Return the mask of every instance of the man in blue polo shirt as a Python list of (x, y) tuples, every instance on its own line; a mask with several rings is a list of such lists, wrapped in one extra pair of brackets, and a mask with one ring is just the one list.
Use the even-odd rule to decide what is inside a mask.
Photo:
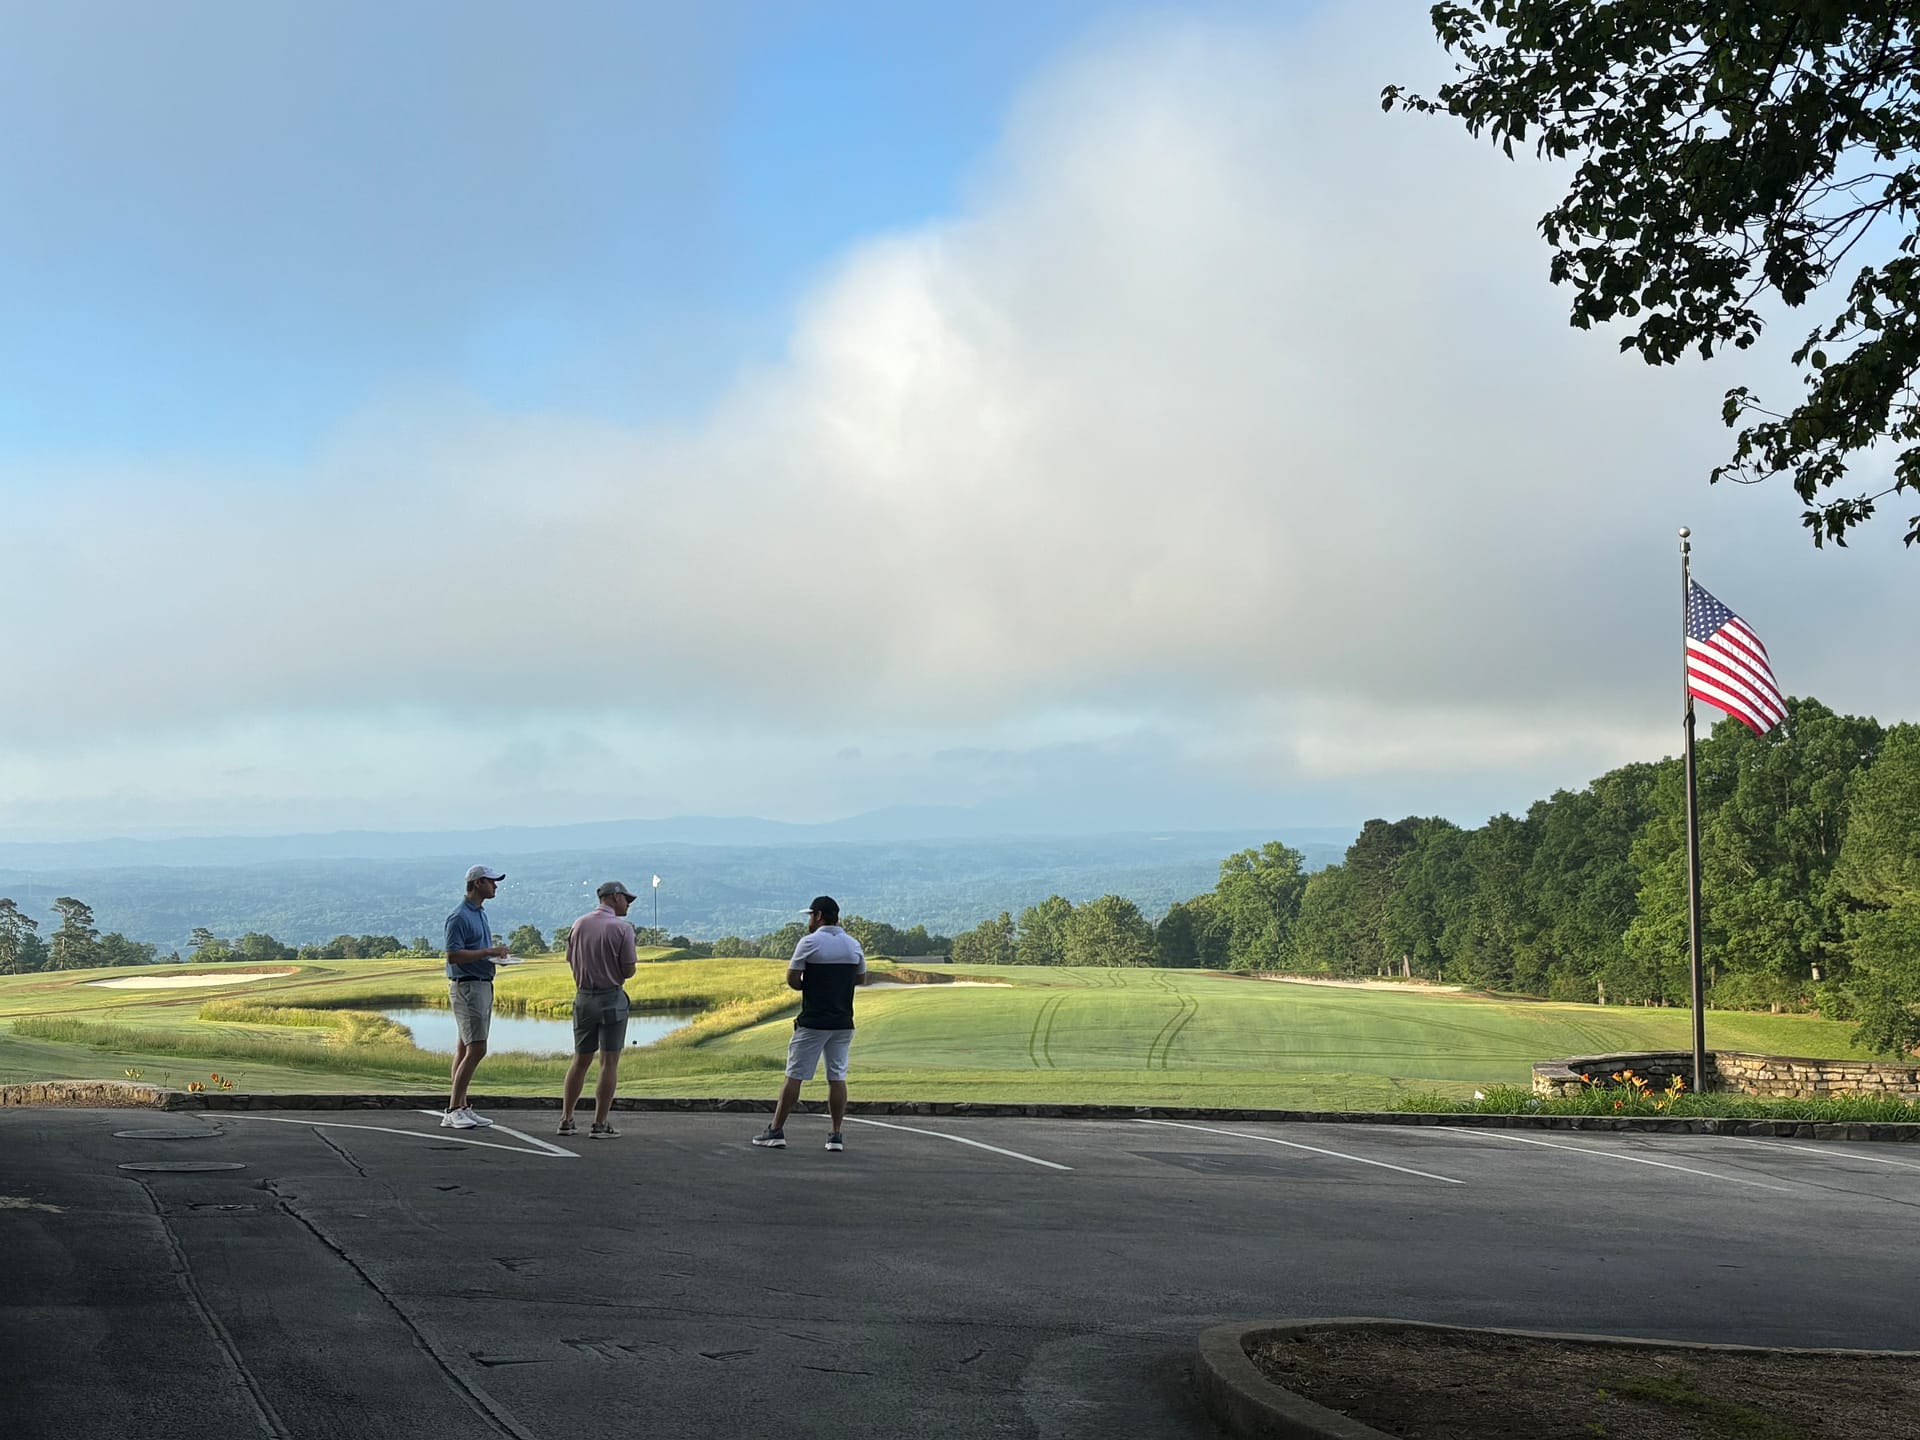
[(466, 874), (465, 899), (445, 922), (446, 974), (449, 984), (449, 1005), (456, 1022), (458, 1037), (452, 1064), (450, 1098), (441, 1122), (443, 1128), (469, 1129), (493, 1125), (491, 1120), (476, 1114), (468, 1103), (468, 1085), (486, 1051), (492, 1010), (496, 961), (507, 957), (508, 945), (495, 943), (483, 905), (496, 894), (505, 873), (484, 865), (474, 865)]
[(788, 969), (787, 984), (803, 996), (790, 1047), (784, 1082), (772, 1123), (751, 1139), (754, 1145), (769, 1148), (785, 1148), (784, 1122), (799, 1100), (803, 1083), (814, 1076), (823, 1053), (826, 1061), (831, 1129), (824, 1148), (837, 1152), (844, 1148), (842, 1131), (847, 1100), (848, 1057), (854, 1029), (854, 990), (869, 979), (862, 947), (839, 924), (839, 906), (832, 897), (819, 896), (809, 906), (807, 930), (798, 943)]

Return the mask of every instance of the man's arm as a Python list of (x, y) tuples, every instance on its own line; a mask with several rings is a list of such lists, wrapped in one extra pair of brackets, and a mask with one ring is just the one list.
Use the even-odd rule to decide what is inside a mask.
[(792, 990), (801, 992), (804, 988), (804, 976), (808, 958), (814, 951), (815, 947), (813, 934), (809, 933), (801, 936), (790, 961), (787, 973), (787, 985)]
[(465, 948), (473, 936), (470, 927), (456, 927), (449, 925), (445, 938), (447, 942), (446, 959), (448, 963), (459, 965), (495, 960), (506, 956), (507, 948), (504, 944), (497, 944), (490, 949)]

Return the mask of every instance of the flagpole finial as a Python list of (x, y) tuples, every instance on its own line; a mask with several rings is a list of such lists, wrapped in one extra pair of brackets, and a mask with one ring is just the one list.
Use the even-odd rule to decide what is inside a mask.
[(1690, 531), (1689, 527), (1683, 526), (1678, 529), (1679, 538), (1684, 540), (1690, 537)]

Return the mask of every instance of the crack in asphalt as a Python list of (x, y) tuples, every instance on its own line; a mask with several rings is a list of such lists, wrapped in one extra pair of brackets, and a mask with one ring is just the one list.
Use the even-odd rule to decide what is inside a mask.
[(314, 1127), (312, 1133), (316, 1135), (363, 1179), (371, 1178), (363, 1166), (340, 1144), (335, 1141), (320, 1127)]
[(145, 1180), (134, 1179), (134, 1183), (141, 1189), (152, 1207), (173, 1261), (173, 1272), (191, 1306), (205, 1325), (225, 1359), (249, 1397), (264, 1434), (276, 1440), (294, 1440), (293, 1432), (288, 1429), (266, 1395), (264, 1388), (248, 1366), (231, 1334), (212, 1309), (200, 1286), (184, 1247), (157, 1194)]
[(451, 1361), (383, 1286), (340, 1244), (295, 1205), (293, 1198), (282, 1193), (274, 1181), (264, 1181), (262, 1187), (274, 1196), (280, 1210), (308, 1230), (319, 1242), (343, 1261), (366, 1286), (383, 1301), (447, 1380), (485, 1422), (498, 1433), (520, 1440), (535, 1440), (500, 1403), (481, 1387), (462, 1376)]

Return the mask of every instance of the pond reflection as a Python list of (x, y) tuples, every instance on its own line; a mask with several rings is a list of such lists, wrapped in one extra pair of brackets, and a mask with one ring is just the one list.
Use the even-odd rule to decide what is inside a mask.
[[(488, 1044), (489, 1053), (570, 1054), (574, 1048), (571, 1020), (503, 1015), (496, 1012), (491, 1021)], [(412, 1033), (415, 1045), (422, 1050), (451, 1054), (456, 1047), (457, 1033), (453, 1016), (450, 1010), (430, 1008), (382, 1010), (383, 1016), (407, 1027)], [(650, 1044), (692, 1022), (690, 1015), (635, 1014), (630, 1017), (627, 1032), (628, 1047)]]

